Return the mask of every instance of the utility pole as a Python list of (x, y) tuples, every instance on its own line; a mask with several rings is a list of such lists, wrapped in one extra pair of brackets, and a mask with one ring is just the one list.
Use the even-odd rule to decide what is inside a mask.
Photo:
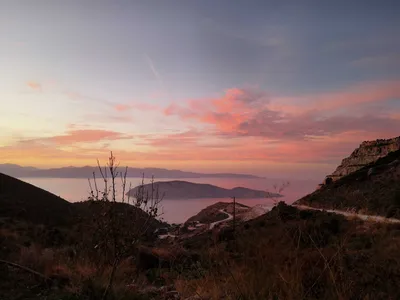
[(236, 224), (236, 201), (234, 196), (233, 199), (233, 228), (235, 234)]

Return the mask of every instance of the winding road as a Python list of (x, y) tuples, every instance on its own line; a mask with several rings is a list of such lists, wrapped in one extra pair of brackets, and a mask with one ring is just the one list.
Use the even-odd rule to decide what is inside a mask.
[[(337, 214), (342, 215), (349, 218), (358, 218), (365, 221), (381, 223), (400, 223), (400, 219), (390, 218), (382, 217), (384, 216), (369, 215), (353, 213), (345, 211), (328, 209), (318, 208), (301, 205), (291, 205), (301, 210), (315, 210), (324, 211)], [(218, 211), (225, 214), (229, 216), (225, 219), (210, 223), (209, 230), (213, 229), (215, 226), (221, 223), (227, 222), (233, 219), (233, 215), (232, 215), (222, 209)]]
[(233, 219), (233, 215), (232, 215), (221, 209), (221, 210), (218, 211), (222, 213), (223, 213), (229, 216), (228, 217), (228, 218), (221, 220), (211, 223), (210, 222), (210, 226), (209, 229), (211, 230), (212, 229), (217, 225), (221, 223), (229, 221)]
[(361, 214), (353, 213), (348, 212), (339, 210), (333, 210), (329, 209), (317, 208), (301, 205), (291, 205), (301, 210), (315, 210), (324, 211), (341, 215), (348, 217), (355, 217), (365, 221), (384, 223), (400, 223), (400, 219), (391, 218), (387, 218), (382, 216), (370, 215)]

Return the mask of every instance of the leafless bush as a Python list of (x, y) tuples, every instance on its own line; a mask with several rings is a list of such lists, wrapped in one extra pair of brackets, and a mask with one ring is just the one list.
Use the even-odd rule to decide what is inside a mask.
[[(290, 186), (290, 182), (288, 181), (281, 183), (280, 185), (276, 184), (273, 185), (273, 193), (279, 194), (280, 195), (282, 191), (283, 191), (288, 187)], [(276, 197), (272, 197), (273, 202), (275, 206), (279, 203), (279, 199)], [(268, 190), (266, 191), (269, 193), (271, 193)]]
[[(116, 270), (123, 258), (133, 253), (144, 239), (150, 232), (158, 222), (155, 218), (160, 217), (159, 206), (162, 198), (154, 184), (154, 179), (152, 179), (149, 190), (144, 183), (144, 175), (140, 184), (132, 198), (130, 191), (131, 189), (131, 184), (127, 194), (127, 166), (123, 172), (118, 172), (118, 166), (115, 161), (115, 158), (111, 152), (107, 165), (102, 168), (98, 160), (97, 162), (99, 171), (104, 185), (103, 189), (100, 190), (95, 173), (93, 173), (93, 179), (89, 181), (90, 193), (89, 200), (96, 203), (94, 219), (96, 231), (93, 237), (96, 241), (95, 248), (105, 262), (109, 263), (112, 267), (107, 286), (103, 295), (103, 299), (106, 299), (113, 282)], [(121, 192), (118, 196), (117, 183), (119, 177), (121, 181)]]

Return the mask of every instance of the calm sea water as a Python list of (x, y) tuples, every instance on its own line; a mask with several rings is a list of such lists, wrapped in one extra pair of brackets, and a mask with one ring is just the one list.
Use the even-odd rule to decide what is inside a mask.
[[(24, 181), (46, 190), (59, 196), (71, 202), (86, 200), (90, 190), (87, 179), (43, 178), (18, 178)], [(201, 199), (179, 200), (163, 200), (161, 205), (163, 213), (162, 218), (166, 221), (172, 223), (180, 223), (185, 221), (190, 217), (196, 214), (202, 209), (212, 204), (220, 201), (227, 202), (233, 201), (229, 198), (221, 199)], [(261, 179), (239, 179), (217, 178), (204, 178), (186, 179), (173, 178), (169, 179), (163, 179), (159, 181), (180, 180), (184, 180), (197, 183), (206, 183), (226, 188), (231, 188), (239, 186), (250, 188), (270, 191), (274, 192), (274, 185), (280, 185), (285, 181), (281, 180)], [(308, 180), (298, 181), (289, 180), (290, 185), (282, 192), (284, 198), (278, 198), (279, 201), (284, 201), (289, 204), (315, 190), (316, 185), (320, 182)], [(237, 199), (237, 201), (246, 205), (251, 206), (261, 204), (272, 207), (274, 204), (274, 199)], [(140, 182), (142, 178), (128, 178), (133, 187), (137, 186)]]

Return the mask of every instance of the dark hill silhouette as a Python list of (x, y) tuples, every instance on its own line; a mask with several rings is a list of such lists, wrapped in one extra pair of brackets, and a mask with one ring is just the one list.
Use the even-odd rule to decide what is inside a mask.
[(35, 223), (39, 223), (51, 225), (60, 224), (64, 224), (72, 217), (73, 211), (73, 207), (71, 203), (51, 193), (32, 185), (7, 175), (0, 173), (0, 217), (7, 217), (23, 219)]
[[(4, 174), (0, 173), (0, 217), (11, 218), (44, 225), (55, 226), (88, 226), (94, 221), (93, 217), (96, 217), (100, 211), (100, 203), (93, 201), (84, 201), (75, 203), (71, 203), (49, 192), (28, 183)], [(115, 203), (116, 207), (116, 214), (125, 211), (127, 215), (131, 214), (139, 217), (140, 220), (147, 220), (145, 212), (131, 205), (124, 203)], [(162, 225), (160, 222), (152, 218), (150, 221), (152, 230)]]

